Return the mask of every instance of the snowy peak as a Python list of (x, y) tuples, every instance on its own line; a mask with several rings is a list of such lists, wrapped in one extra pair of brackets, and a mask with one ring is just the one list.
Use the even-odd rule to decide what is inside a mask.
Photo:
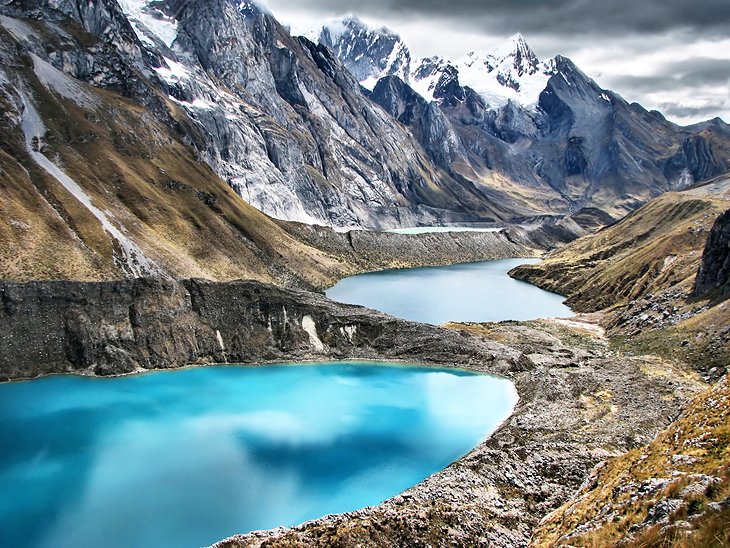
[(470, 52), (460, 59), (453, 60), (437, 56), (418, 59), (412, 62), (410, 52), (398, 34), (386, 28), (372, 28), (353, 15), (325, 24), (318, 33), (309, 33), (310, 37), (315, 38), (323, 45), (328, 46), (364, 87), (372, 90), (380, 78), (393, 75), (398, 76), (428, 101), (439, 100), (445, 88), (454, 89), (458, 86), (468, 86), (478, 93), (493, 108), (499, 108), (511, 101), (530, 107), (537, 104), (540, 92), (544, 90), (550, 77), (557, 73), (553, 59), (542, 64), (521, 33), (515, 34), (504, 42), (490, 49)]
[(496, 71), (497, 78), (500, 84), (518, 91), (520, 87), (520, 78), (532, 75), (539, 71), (540, 62), (521, 34), (515, 34), (504, 43), (489, 50), (469, 53), (459, 62), (465, 67), (482, 69), (489, 73)]
[(376, 82), (384, 76), (396, 75), (405, 81), (409, 80), (411, 60), (410, 52), (399, 35), (384, 27), (372, 28), (352, 14), (343, 18), (333, 21), (322, 27), (317, 38), (319, 43), (331, 49), (340, 60), (364, 87), (372, 90)]

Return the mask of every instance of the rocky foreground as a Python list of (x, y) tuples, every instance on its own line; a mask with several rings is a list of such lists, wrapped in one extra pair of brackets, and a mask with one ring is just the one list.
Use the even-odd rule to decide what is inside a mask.
[[(329, 516), (294, 528), (256, 533), (231, 538), (214, 545), (218, 548), (246, 546), (526, 546), (541, 518), (567, 500), (578, 489), (592, 468), (602, 461), (648, 442), (701, 386), (696, 379), (659, 358), (622, 356), (613, 352), (605, 338), (592, 325), (543, 321), (521, 324), (455, 325), (453, 331), (469, 342), (475, 334), (500, 341), (519, 351), (519, 359), (500, 372), (513, 380), (521, 397), (514, 413), (495, 434), (463, 458), (413, 488), (379, 506), (337, 516)], [(487, 360), (486, 371), (494, 371)]]

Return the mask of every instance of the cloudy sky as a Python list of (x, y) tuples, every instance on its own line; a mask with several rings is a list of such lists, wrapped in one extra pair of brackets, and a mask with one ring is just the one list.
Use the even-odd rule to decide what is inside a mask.
[(283, 23), (291, 25), (295, 30), (315, 26), (323, 21), (351, 13), (374, 25), (384, 25), (401, 34), (415, 56), (439, 54), (454, 58), (476, 49), (487, 49), (517, 32), (522, 33), (541, 60), (559, 53), (569, 57), (603, 87), (614, 90), (630, 101), (637, 101), (647, 108), (659, 110), (675, 122), (686, 124), (719, 116), (730, 124), (730, 0), (368, 0), (258, 0)]

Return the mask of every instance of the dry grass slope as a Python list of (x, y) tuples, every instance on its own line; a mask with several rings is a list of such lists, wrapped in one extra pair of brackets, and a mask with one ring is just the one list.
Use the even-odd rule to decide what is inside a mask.
[(730, 387), (727, 377), (697, 397), (679, 419), (648, 445), (606, 462), (595, 470), (577, 496), (544, 519), (532, 540), (532, 546), (633, 546), (644, 547), (677, 546), (697, 547), (730, 546), (730, 465)]
[(632, 213), (617, 223), (592, 235), (586, 236), (558, 250), (540, 264), (519, 267), (511, 273), (516, 277), (568, 296), (567, 304), (580, 312), (591, 312), (626, 303), (641, 296), (673, 287), (683, 287), (693, 281), (707, 236), (715, 219), (730, 206), (730, 202), (720, 197), (695, 195), (688, 193), (667, 193)]

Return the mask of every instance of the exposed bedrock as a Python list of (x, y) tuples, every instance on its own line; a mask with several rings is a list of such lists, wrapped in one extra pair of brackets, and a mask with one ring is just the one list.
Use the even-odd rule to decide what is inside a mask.
[(145, 369), (174, 368), (196, 363), (223, 362), (246, 363), (286, 360), (378, 358), (466, 364), (475, 363), (494, 372), (520, 367), (521, 354), (505, 346), (433, 327), (397, 319), (365, 308), (336, 303), (319, 294), (290, 290), (250, 281), (219, 283), (197, 280), (177, 282), (148, 279), (91, 283), (61, 281), (20, 283), (0, 282), (0, 328), (4, 336), (0, 349), (0, 379), (28, 378), (51, 373), (77, 373), (102, 375), (123, 374)]
[(713, 295), (726, 296), (730, 294), (730, 208), (717, 218), (711, 230), (703, 253), (702, 260), (695, 282), (694, 291), (695, 296), (704, 296)]

